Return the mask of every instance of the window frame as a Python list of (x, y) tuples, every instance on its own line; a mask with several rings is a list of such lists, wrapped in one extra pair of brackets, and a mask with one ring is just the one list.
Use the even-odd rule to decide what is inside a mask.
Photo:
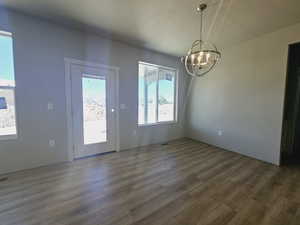
[[(138, 61), (138, 77), (137, 81), (138, 85), (138, 89), (137, 108), (137, 123), (138, 127), (144, 127), (160, 125), (166, 125), (177, 124), (178, 122), (178, 95), (179, 89), (178, 76), (178, 69), (170, 67), (160, 65), (146, 62), (142, 61)], [(146, 123), (140, 124), (139, 121), (139, 81), (140, 73), (139, 75), (140, 70), (139, 69), (140, 65), (142, 65), (156, 67), (158, 71), (157, 77), (158, 75), (157, 81), (160, 81), (159, 80), (159, 70), (166, 70), (173, 71), (175, 75), (174, 88), (174, 113), (173, 118), (175, 118), (171, 121), (163, 121), (159, 122), (158, 119), (159, 105), (158, 107), (159, 89), (159, 82), (157, 82), (156, 88), (157, 92), (156, 108), (156, 112), (155, 119), (156, 117), (156, 122), (152, 123)], [(146, 122), (146, 117), (145, 120)]]
[(13, 37), (12, 33), (6, 31), (0, 30), (0, 36), (9, 37), (11, 38), (12, 42), (13, 59), (14, 75), (14, 86), (6, 85), (0, 85), (0, 89), (14, 90), (13, 91), (13, 96), (15, 107), (14, 113), (15, 115), (15, 121), (16, 133), (14, 134), (0, 135), (0, 141), (10, 140), (14, 140), (18, 139), (18, 121), (17, 117), (16, 94), (16, 87), (15, 72), (15, 68), (14, 51)]

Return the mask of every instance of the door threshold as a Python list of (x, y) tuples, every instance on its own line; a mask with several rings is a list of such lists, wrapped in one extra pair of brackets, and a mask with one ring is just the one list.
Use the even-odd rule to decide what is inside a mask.
[(118, 151), (112, 151), (108, 152), (100, 153), (88, 156), (78, 157), (80, 158), (75, 158), (74, 161), (85, 159), (90, 158), (99, 157), (97, 156), (102, 156), (113, 153), (116, 153)]

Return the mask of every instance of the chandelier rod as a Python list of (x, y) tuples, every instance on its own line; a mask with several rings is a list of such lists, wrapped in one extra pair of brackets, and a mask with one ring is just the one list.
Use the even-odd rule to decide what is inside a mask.
[(200, 49), (202, 48), (203, 36), (202, 37), (203, 31), (203, 12), (207, 7), (208, 6), (204, 3), (202, 3), (197, 7), (197, 11), (200, 12), (200, 38), (199, 36), (200, 40), (199, 38)]
[(200, 42), (202, 42), (202, 37), (203, 23), (203, 12), (201, 9), (200, 14)]

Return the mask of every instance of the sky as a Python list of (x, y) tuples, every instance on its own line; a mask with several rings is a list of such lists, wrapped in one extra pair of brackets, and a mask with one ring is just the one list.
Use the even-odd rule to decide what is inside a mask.
[(0, 34), (0, 80), (9, 80), (13, 81), (14, 79), (14, 75), (13, 56), (13, 51), (12, 38), (7, 36), (1, 36)]

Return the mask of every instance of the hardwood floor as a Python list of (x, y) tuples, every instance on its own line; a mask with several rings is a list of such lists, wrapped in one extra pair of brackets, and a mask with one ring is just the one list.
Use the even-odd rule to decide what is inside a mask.
[(300, 224), (300, 169), (296, 167), (288, 168), (281, 168), (197, 142), (187, 139), (181, 139), (164, 146), (156, 145), (106, 155), (53, 166), (44, 167), (10, 174), (9, 179), (0, 183), (0, 225), (6, 225), (146, 225), (295, 225)]

